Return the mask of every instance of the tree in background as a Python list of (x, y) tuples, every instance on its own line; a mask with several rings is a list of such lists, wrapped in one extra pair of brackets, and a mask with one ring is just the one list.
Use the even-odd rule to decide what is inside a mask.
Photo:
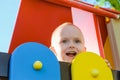
[(110, 7), (115, 9), (119, 11), (120, 11), (120, 0), (96, 0), (98, 3), (98, 5), (103, 6), (110, 6)]
[(110, 8), (114, 8), (116, 10), (120, 11), (120, 0), (83, 0), (81, 1), (87, 2), (91, 4), (97, 5), (101, 7)]

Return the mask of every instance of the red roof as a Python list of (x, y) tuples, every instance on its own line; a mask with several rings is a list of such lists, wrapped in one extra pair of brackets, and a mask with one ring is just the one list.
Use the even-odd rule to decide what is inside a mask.
[(58, 4), (68, 7), (73, 7), (77, 8), (90, 12), (98, 15), (112, 18), (116, 18), (116, 19), (120, 18), (120, 12), (115, 10), (104, 8), (100, 8), (102, 7), (97, 8), (93, 5), (87, 3), (77, 0), (45, 0), (56, 4)]

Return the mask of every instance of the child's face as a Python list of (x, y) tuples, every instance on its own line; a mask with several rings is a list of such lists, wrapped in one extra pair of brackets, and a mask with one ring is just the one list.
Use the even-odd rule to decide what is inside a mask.
[(59, 61), (71, 62), (76, 55), (81, 52), (84, 51), (84, 39), (82, 34), (80, 30), (74, 26), (73, 28), (73, 25), (66, 25), (66, 27), (63, 27), (59, 29), (58, 30), (56, 34), (54, 39), (56, 39), (54, 43), (55, 43), (54, 46), (52, 46), (54, 49), (55, 54), (56, 54)]

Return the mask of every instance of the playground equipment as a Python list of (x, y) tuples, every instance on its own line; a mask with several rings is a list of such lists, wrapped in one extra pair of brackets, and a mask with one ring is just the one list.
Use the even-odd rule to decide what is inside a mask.
[[(44, 45), (40, 44), (41, 43), (32, 42), (28, 42), (19, 46), (15, 49), (11, 55), (10, 60), (8, 56), (7, 60), (8, 58), (10, 62), (9, 63), (9, 68), (8, 72), (9, 76), (8, 78), (10, 80), (25, 80), (42, 79), (46, 80), (50, 79), (55, 80), (68, 80), (91, 79), (91, 80), (98, 79), (113, 80), (113, 76), (111, 71), (107, 64), (104, 61), (100, 56), (95, 53), (89, 52), (85, 52), (81, 53), (75, 57), (71, 64), (69, 63), (63, 62), (59, 62), (54, 54), (49, 48)], [(7, 80), (7, 79), (3, 79), (3, 80)], [(6, 70), (4, 73), (7, 72)], [(6, 66), (8, 66), (7, 64)]]
[[(47, 46), (48, 48), (50, 45), (50, 37), (53, 30), (59, 25), (64, 22), (71, 22), (79, 27), (83, 32), (86, 39), (86, 43), (88, 50), (97, 53), (99, 53), (102, 58), (105, 58), (109, 60), (113, 68), (113, 72), (114, 78), (115, 80), (119, 80), (120, 60), (119, 56), (120, 52), (120, 44), (119, 39), (120, 29), (119, 24), (120, 26), (120, 21), (119, 16), (120, 12), (114, 10), (103, 8), (85, 3), (77, 0), (22, 0), (21, 3), (18, 14), (15, 27), (12, 38), (9, 50), (7, 53), (9, 54), (0, 53), (1, 60), (0, 61), (1, 62), (0, 64), (1, 70), (0, 75), (2, 80), (8, 80), (8, 75), (12, 75), (8, 73), (9, 65), (9, 59), (11, 59), (11, 57), (10, 57), (14, 50), (19, 46), (27, 42), (36, 42), (41, 43)], [(70, 74), (70, 68), (71, 64), (60, 62), (60, 66), (62, 71), (60, 71), (62, 77), (60, 78), (63, 80), (69, 80), (71, 79)], [(63, 72), (67, 72), (64, 76), (64, 73)], [(66, 78), (65, 76), (66, 74), (67, 76)], [(92, 48), (91, 46), (92, 43)], [(107, 22), (106, 20), (107, 18)]]

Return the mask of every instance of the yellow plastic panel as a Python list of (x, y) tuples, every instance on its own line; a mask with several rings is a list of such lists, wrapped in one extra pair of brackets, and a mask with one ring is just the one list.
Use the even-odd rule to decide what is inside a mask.
[(79, 54), (74, 58), (74, 60), (72, 62), (71, 69), (72, 73), (71, 71), (72, 75), (72, 80), (113, 80), (113, 78), (111, 70), (106, 63), (102, 57), (101, 57), (95, 53), (91, 52), (83, 52)]

